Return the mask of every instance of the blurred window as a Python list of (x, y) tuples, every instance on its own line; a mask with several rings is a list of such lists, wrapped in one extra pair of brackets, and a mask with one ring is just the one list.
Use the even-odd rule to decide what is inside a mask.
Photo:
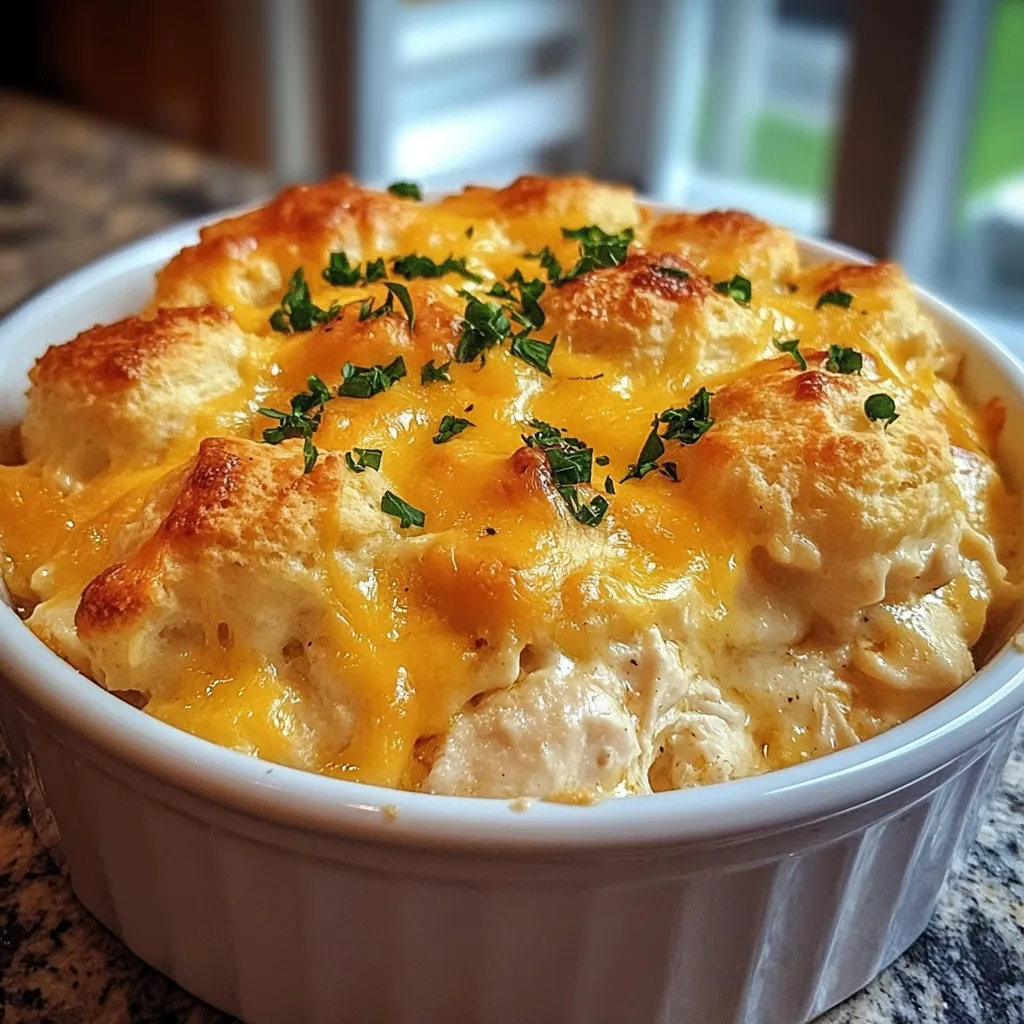
[(700, 119), (692, 170), (682, 194), (671, 198), (696, 207), (743, 206), (804, 233), (819, 233), (827, 222), (827, 206), (832, 176), (832, 160), (841, 108), (848, 54), (848, 3), (843, 0), (727, 0), (711, 5), (711, 25)]
[(432, 188), (456, 187), (468, 180), (504, 182), (531, 170), (555, 173), (583, 163), (580, 148), (587, 126), (584, 8), (575, 0), (362, 0), (357, 4), (361, 84), (356, 121), (356, 168), (363, 179), (413, 178)]
[(972, 123), (969, 127), (969, 144), (961, 176), (961, 190), (953, 222), (949, 227), (951, 258), (946, 261), (941, 279), (935, 282), (942, 290), (972, 309), (980, 319), (992, 321), (998, 333), (1013, 332), (1024, 344), (1024, 0), (999, 0), (992, 15)]

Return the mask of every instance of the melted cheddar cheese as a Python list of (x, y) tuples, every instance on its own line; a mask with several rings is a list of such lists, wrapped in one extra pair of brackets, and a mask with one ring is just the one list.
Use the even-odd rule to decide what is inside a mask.
[[(0, 467), (0, 547), (4, 580), (31, 629), (90, 678), (174, 726), (263, 759), (376, 784), (466, 795), (584, 800), (720, 781), (784, 766), (860, 741), (922, 710), (973, 673), (972, 649), (1015, 599), (1017, 499), (1006, 491), (992, 456), (1001, 421), (998, 405), (972, 409), (956, 388), (957, 364), (894, 264), (801, 266), (790, 234), (743, 213), (661, 214), (642, 207), (628, 189), (577, 179), (523, 178), (504, 189), (473, 188), (430, 204), (363, 189), (343, 176), (316, 186), (290, 188), (264, 207), (214, 225), (158, 273), (155, 300), (145, 312), (49, 349), (32, 370), (20, 465)], [(315, 464), (302, 440), (263, 435), (315, 375), (332, 389), (314, 425)], [(472, 302), (504, 308), (506, 337), (469, 362), (456, 359)], [(530, 319), (514, 273), (544, 285), (532, 337), (553, 345), (547, 374), (509, 350)], [(593, 451), (592, 479), (559, 487), (542, 426)], [(368, 398), (338, 396), (344, 366), (386, 367), (400, 356), (408, 375)], [(339, 313), (285, 332), (279, 311), (300, 267), (315, 306)], [(710, 419), (684, 440), (670, 434), (665, 410), (685, 410), (702, 387), (710, 394)], [(414, 254), (457, 267), (438, 276), (402, 278), (393, 261)], [(415, 322), (394, 298), (388, 313), (385, 280), (364, 280), (371, 260), (407, 290)], [(337, 252), (362, 273), (354, 285), (331, 285), (323, 272)], [(654, 422), (663, 448), (650, 472), (632, 472)], [(867, 415), (869, 398), (890, 396), (899, 417), (887, 423)], [(424, 526), (403, 524), (387, 492), (424, 513)], [(356, 472), (354, 449), (380, 449), (380, 468)], [(449, 441), (434, 440), (445, 415), (471, 422)], [(860, 372), (839, 372), (835, 346), (861, 355)], [(448, 366), (449, 380), (420, 383), (427, 362)], [(577, 230), (591, 225), (610, 248), (589, 249)]]

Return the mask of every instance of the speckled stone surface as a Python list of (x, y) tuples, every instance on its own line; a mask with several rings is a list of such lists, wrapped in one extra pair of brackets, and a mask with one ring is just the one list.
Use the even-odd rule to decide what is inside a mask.
[[(269, 188), (264, 176), (225, 166), (174, 147), (137, 138), (52, 109), (0, 94), (0, 311), (33, 290), (110, 249), (174, 221), (255, 198)], [(199, 1003), (135, 957), (77, 903), (69, 884), (34, 833), (9, 766), (0, 759), (0, 1021), (9, 1024), (213, 1024), (229, 1018)], [(1024, 738), (1022, 734), (998, 794), (984, 816), (980, 837), (959, 877), (948, 886), (930, 927), (914, 946), (866, 990), (821, 1018), (819, 1024), (1024, 1024)]]

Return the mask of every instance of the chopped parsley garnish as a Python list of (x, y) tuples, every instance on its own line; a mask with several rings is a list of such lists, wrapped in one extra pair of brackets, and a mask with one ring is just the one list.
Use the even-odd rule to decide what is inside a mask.
[(727, 281), (718, 282), (714, 284), (715, 291), (728, 296), (741, 305), (749, 305), (752, 294), (752, 286), (749, 279), (737, 274)]
[(791, 339), (781, 341), (777, 340), (773, 342), (775, 346), (781, 353), (789, 353), (802, 371), (807, 371), (807, 363), (805, 358), (799, 350), (800, 339)]
[(418, 201), (422, 201), (422, 192), (420, 186), (416, 183), (405, 181), (395, 181), (387, 187), (387, 191), (391, 194), (402, 198), (406, 198)]
[[(523, 435), (523, 440), (529, 447), (535, 448), (546, 442), (557, 443), (564, 432), (563, 428), (559, 428), (537, 418), (531, 418), (528, 422), (534, 429), (535, 433), (529, 436)], [(582, 445), (582, 441), (577, 443)], [(578, 439), (569, 439), (574, 441)]]
[(659, 434), (660, 419), (655, 417), (651, 425), (651, 430), (642, 447), (636, 463), (630, 465), (627, 474), (620, 482), (623, 483), (630, 479), (641, 479), (651, 472), (657, 470), (659, 461), (665, 453), (665, 446)]
[(450, 369), (451, 363), (451, 359), (438, 367), (435, 367), (434, 360), (432, 359), (422, 366), (420, 375), (421, 385), (425, 386), (436, 382), (451, 383)]
[(526, 258), (538, 260), (547, 274), (550, 284), (559, 285), (568, 277), (563, 278), (563, 272), (560, 262), (548, 246), (544, 246), (539, 252), (528, 252), (524, 254)]
[(361, 473), (368, 469), (379, 471), (383, 453), (381, 449), (356, 448), (351, 451), (345, 453), (345, 460), (348, 467), (352, 472)]
[[(539, 304), (539, 300), (546, 287), (544, 283), (538, 278), (527, 281), (517, 267), (507, 279), (509, 283), (517, 286), (519, 290), (519, 303), (526, 318), (534, 329), (538, 329), (544, 326), (545, 320), (545, 315)], [(512, 293), (505, 289), (505, 297), (512, 298)], [(492, 289), (491, 294), (499, 294)]]
[(841, 290), (827, 290), (820, 295), (815, 305), (816, 310), (826, 305), (834, 305), (843, 308), (849, 308), (853, 300), (853, 296), (849, 293)]
[(527, 252), (525, 257), (538, 260), (545, 271), (551, 284), (560, 285), (573, 280), (592, 270), (617, 266), (623, 263), (627, 256), (629, 244), (633, 241), (634, 232), (631, 227), (614, 234), (606, 232), (597, 225), (589, 225), (574, 229), (561, 228), (563, 237), (577, 240), (579, 244), (579, 258), (570, 272), (563, 272), (561, 264), (550, 248), (546, 246), (537, 252)]
[(303, 438), (304, 473), (311, 472), (318, 458), (318, 450), (311, 440), (320, 424), (325, 404), (332, 399), (330, 389), (317, 375), (311, 375), (307, 381), (308, 391), (297, 394), (290, 399), (290, 412), (286, 413), (270, 408), (259, 408), (258, 413), (277, 421), (277, 426), (264, 429), (262, 436), (265, 443), (276, 445), (289, 438)]
[(415, 326), (415, 313), (407, 287), (397, 282), (385, 281), (384, 285), (388, 292), (387, 300), (378, 307), (374, 309), (374, 299), (370, 297), (363, 301), (360, 308), (359, 319), (361, 321), (394, 313), (394, 299), (397, 298), (409, 322), (410, 332)]
[(309, 286), (305, 279), (303, 268), (299, 267), (294, 272), (289, 281), (288, 289), (282, 299), (280, 307), (271, 314), (269, 321), (274, 330), (283, 333), (299, 332), (312, 330), (316, 326), (327, 322), (338, 316), (341, 308), (339, 304), (335, 303), (325, 310), (317, 306), (312, 300)]
[(386, 267), (383, 258), (367, 262), (365, 274), (360, 263), (351, 264), (345, 251), (337, 251), (330, 254), (328, 267), (322, 271), (322, 277), (330, 284), (341, 287), (348, 287), (376, 282), (386, 277)]
[(352, 286), (356, 284), (362, 279), (361, 264), (350, 264), (347, 253), (343, 251), (337, 251), (330, 254), (328, 267), (322, 271), (322, 277), (329, 283), (336, 286)]
[(496, 304), (482, 301), (468, 293), (464, 293), (468, 299), (465, 311), (461, 337), (456, 349), (455, 358), (457, 362), (468, 363), (483, 355), (487, 349), (502, 344), (509, 333), (511, 325), (502, 308)]
[[(540, 279), (526, 280), (518, 268), (505, 280), (518, 289), (518, 300), (514, 291), (505, 284), (496, 281), (486, 294), (507, 301), (502, 305), (483, 301), (467, 291), (460, 292), (468, 301), (464, 315), (463, 332), (455, 356), (457, 362), (470, 362), (484, 355), (487, 349), (501, 345), (508, 338), (512, 339), (509, 353), (550, 376), (549, 360), (558, 336), (547, 342), (531, 337), (531, 331), (544, 325), (545, 315), (539, 304), (539, 299), (546, 287)], [(518, 334), (511, 333), (513, 321), (523, 328)]]
[(604, 487), (606, 492), (613, 495), (616, 493), (615, 490), (614, 481), (610, 475), (605, 477)]
[(687, 271), (674, 267), (666, 265), (657, 265), (652, 269), (657, 273), (683, 280), (689, 279), (690, 275)]
[(583, 525), (595, 527), (600, 524), (609, 507), (608, 501), (602, 495), (594, 495), (588, 504), (583, 502), (577, 489), (572, 487), (559, 488), (559, 492), (575, 519)]
[(883, 393), (877, 393), (868, 397), (864, 404), (864, 412), (871, 421), (884, 421), (885, 430), (899, 417), (894, 401), (891, 397)]
[(472, 238), (474, 233), (474, 227), (475, 226), (471, 225), (466, 228), (465, 233), (466, 238)]
[(392, 264), (394, 272), (408, 280), (416, 278), (438, 278), (450, 273), (456, 273), (468, 280), (478, 283), (483, 279), (467, 269), (464, 258), (457, 258), (450, 256), (441, 263), (436, 263), (431, 257), (415, 254), (411, 254), (395, 259)]
[(367, 399), (388, 389), (401, 379), (406, 376), (406, 369), (403, 357), (399, 356), (386, 366), (378, 364), (371, 367), (358, 367), (347, 361), (342, 370), (343, 381), (338, 388), (338, 396), (343, 397)]
[(829, 372), (847, 374), (857, 374), (861, 373), (864, 358), (860, 352), (852, 348), (843, 347), (833, 343), (829, 348), (829, 355), (825, 367)]
[(597, 526), (601, 521), (608, 508), (608, 502), (601, 495), (595, 495), (588, 504), (583, 501), (578, 490), (579, 485), (591, 484), (593, 450), (577, 438), (564, 436), (564, 431), (540, 420), (531, 419), (530, 424), (534, 429), (534, 434), (522, 436), (527, 447), (544, 452), (554, 484), (559, 494), (576, 520), (584, 525)]
[(423, 527), (425, 523), (425, 513), (415, 508), (387, 489), (381, 499), (381, 509), (384, 513), (395, 517), (399, 519), (400, 528), (405, 529), (411, 526)]
[(405, 313), (409, 323), (410, 332), (415, 328), (415, 314), (408, 290), (404, 285), (394, 282), (388, 281), (384, 283), (389, 293), (389, 297), (387, 301), (391, 303), (392, 297), (397, 298)]
[(545, 452), (554, 483), (558, 486), (574, 486), (592, 481), (592, 448), (576, 446), (582, 444), (578, 439), (568, 438), (551, 443), (538, 446)]
[(603, 467), (609, 465), (611, 460), (609, 456), (605, 455), (601, 455), (596, 457), (594, 461), (598, 465)]
[(434, 444), (439, 445), (448, 442), (469, 427), (476, 426), (472, 422), (464, 418), (447, 414), (442, 417), (437, 432), (432, 439)]
[(564, 280), (572, 280), (591, 270), (621, 265), (626, 259), (628, 248), (634, 237), (633, 228), (627, 228), (616, 234), (607, 233), (596, 225), (590, 225), (575, 229), (561, 228), (563, 237), (579, 241), (580, 257), (576, 265)]
[(547, 375), (552, 376), (548, 364), (557, 339), (557, 334), (549, 343), (530, 337), (528, 331), (524, 331), (519, 334), (513, 336), (510, 353)]
[(307, 380), (308, 392), (295, 395), (291, 401), (293, 412), (296, 408), (296, 403), (300, 403), (301, 407), (306, 410), (316, 405), (323, 406), (331, 397), (330, 389), (318, 375), (311, 375)]
[[(650, 431), (635, 463), (630, 465), (628, 472), (621, 482), (631, 479), (640, 479), (657, 469), (674, 482), (679, 480), (676, 462), (660, 462), (665, 453), (665, 440), (676, 440), (685, 445), (695, 444), (716, 422), (710, 415), (710, 400), (714, 394), (701, 387), (691, 398), (687, 406), (667, 409), (653, 420)], [(660, 424), (668, 426), (663, 434), (659, 435)]]
[(668, 428), (663, 436), (667, 440), (677, 440), (686, 445), (695, 444), (712, 427), (715, 421), (710, 415), (710, 400), (714, 394), (701, 387), (691, 398), (686, 407), (666, 409), (659, 417), (660, 422), (667, 424)]

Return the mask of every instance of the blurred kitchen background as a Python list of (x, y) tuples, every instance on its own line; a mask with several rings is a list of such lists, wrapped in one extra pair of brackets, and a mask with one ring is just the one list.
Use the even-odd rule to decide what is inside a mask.
[(370, 183), (409, 178), (434, 187), (509, 180), (521, 172), (578, 170), (633, 183), (652, 197), (693, 208), (740, 206), (806, 234), (829, 236), (877, 255), (895, 256), (919, 280), (957, 304), (1024, 353), (1024, 0), (166, 0), (32, 0), (6, 8), (0, 51), (0, 89), (36, 96), (266, 172), (277, 182), (309, 179), (346, 169)]

